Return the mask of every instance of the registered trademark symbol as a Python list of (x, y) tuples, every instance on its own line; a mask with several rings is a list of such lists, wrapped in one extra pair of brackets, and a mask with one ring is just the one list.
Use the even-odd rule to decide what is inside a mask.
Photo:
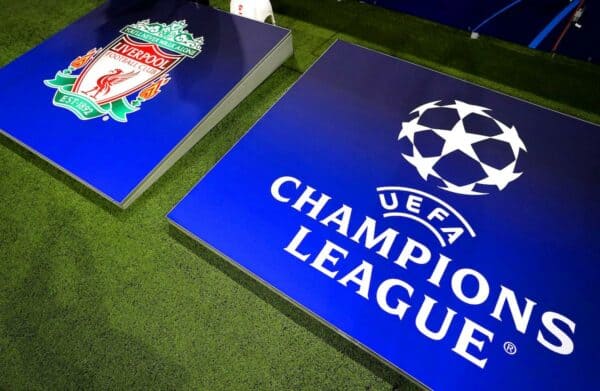
[(505, 352), (510, 355), (515, 355), (517, 352), (517, 348), (515, 344), (509, 341), (508, 341), (504, 343), (503, 347)]

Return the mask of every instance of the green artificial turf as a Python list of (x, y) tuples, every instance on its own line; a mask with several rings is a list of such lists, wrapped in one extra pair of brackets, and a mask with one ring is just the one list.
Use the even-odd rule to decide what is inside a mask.
[[(380, 390), (417, 388), (395, 372), (201, 246), (169, 227), (164, 215), (337, 37), (347, 39), (599, 123), (600, 73), (598, 66), (537, 52), (486, 37), (472, 42), (465, 33), (411, 17), (349, 1), (274, 1), (279, 24), (293, 29), (295, 54), (126, 211), (122, 211), (10, 141), (0, 137), (0, 389), (147, 389), (258, 390), (309, 389)], [(100, 4), (97, 0), (0, 0), (0, 66), (5, 64)], [(228, 1), (212, 1), (218, 7), (227, 8)]]

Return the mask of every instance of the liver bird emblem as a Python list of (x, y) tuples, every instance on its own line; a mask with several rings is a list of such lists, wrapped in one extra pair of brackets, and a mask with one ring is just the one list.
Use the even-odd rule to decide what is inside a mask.
[(112, 86), (123, 82), (139, 74), (139, 71), (132, 71), (127, 73), (123, 73), (123, 69), (117, 68), (102, 76), (98, 78), (96, 82), (96, 86), (90, 90), (82, 92), (94, 99), (97, 99), (98, 95), (104, 95), (108, 94), (111, 90)]

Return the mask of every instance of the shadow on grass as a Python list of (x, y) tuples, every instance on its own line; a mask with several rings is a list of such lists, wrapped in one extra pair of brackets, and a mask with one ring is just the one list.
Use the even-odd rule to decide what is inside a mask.
[(358, 363), (391, 385), (393, 390), (420, 390), (422, 389), (393, 368), (389, 366), (355, 344), (342, 336), (284, 298), (230, 262), (222, 258), (211, 250), (170, 224), (169, 231), (170, 236), (207, 262), (221, 271), (234, 281), (253, 293), (266, 303), (274, 307), (281, 313), (346, 356)]
[(0, 146), (4, 147), (11, 151), (32, 165), (61, 182), (80, 195), (88, 199), (96, 205), (102, 208), (113, 216), (117, 216), (125, 211), (123, 210), (85, 185), (59, 169), (29, 150), (4, 136), (0, 135)]
[(17, 255), (23, 259), (10, 260), (16, 265), (13, 273), (21, 277), (0, 303), (0, 335), (6, 344), (0, 348), (3, 354), (0, 364), (0, 389), (51, 389), (55, 390), (80, 389), (97, 389), (101, 390), (118, 389), (180, 389), (188, 383), (190, 376), (186, 369), (172, 359), (162, 355), (151, 345), (135, 336), (114, 328), (104, 302), (106, 282), (89, 258), (94, 246), (94, 239), (87, 240), (83, 233), (74, 231), (69, 238), (56, 234), (65, 225), (73, 226), (68, 213), (61, 213), (62, 219), (57, 219), (40, 228), (39, 239), (31, 242), (27, 255)]

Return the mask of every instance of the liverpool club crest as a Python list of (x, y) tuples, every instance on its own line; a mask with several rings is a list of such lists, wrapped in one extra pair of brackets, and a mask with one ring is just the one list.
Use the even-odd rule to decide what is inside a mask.
[[(138, 110), (143, 103), (155, 97), (170, 80), (169, 72), (186, 58), (194, 58), (201, 52), (204, 41), (203, 37), (196, 38), (184, 28), (188, 27), (185, 21), (175, 21), (168, 25), (164, 23), (152, 23), (148, 19), (125, 27), (121, 30), (122, 34), (105, 48), (95, 48), (72, 61), (67, 69), (58, 72), (53, 79), (44, 81), (46, 86), (57, 89), (52, 102), (55, 106), (71, 110), (81, 121), (102, 117), (106, 120), (110, 118), (120, 122), (127, 122), (127, 115)], [(136, 93), (135, 99), (129, 100)]]

